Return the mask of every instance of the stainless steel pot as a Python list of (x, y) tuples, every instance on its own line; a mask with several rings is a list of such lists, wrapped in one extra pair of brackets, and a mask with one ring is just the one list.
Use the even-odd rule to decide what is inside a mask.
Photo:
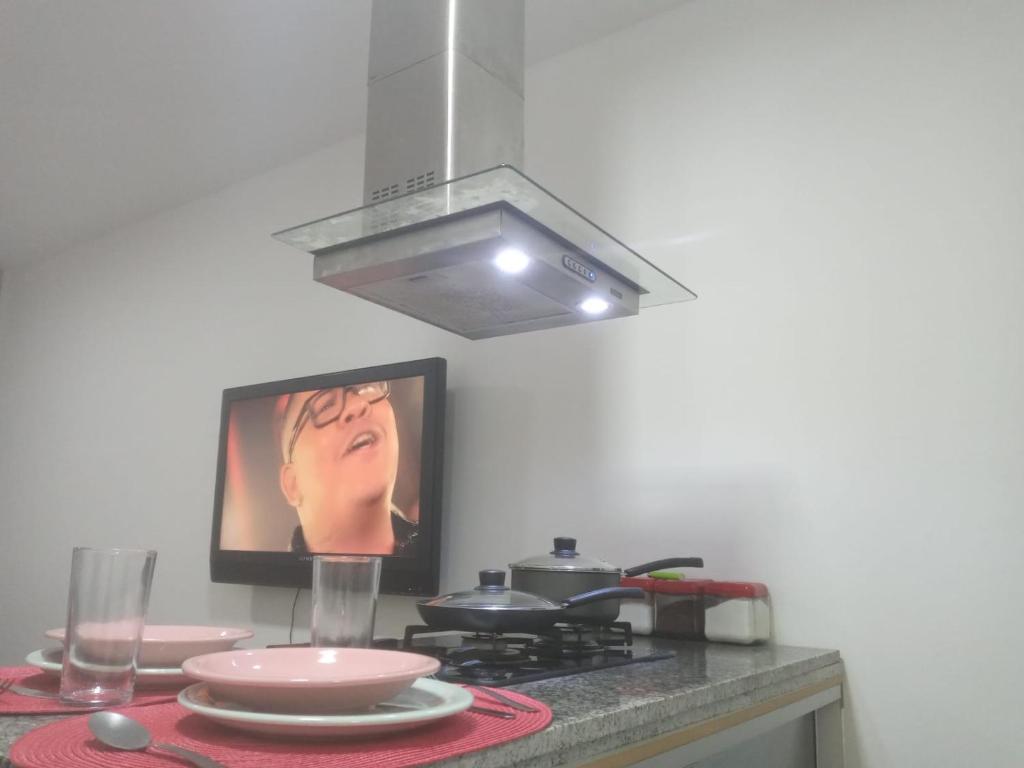
[(474, 589), (417, 602), (417, 610), (428, 626), (437, 629), (492, 633), (514, 632), (535, 633), (544, 631), (557, 622), (566, 621), (565, 614), (568, 609), (614, 598), (643, 598), (643, 590), (619, 587), (589, 591), (556, 602), (537, 595), (511, 589), (505, 585), (505, 572), (500, 570), (484, 570), (479, 572), (480, 584)]
[[(586, 557), (576, 551), (576, 538), (558, 536), (554, 541), (554, 550), (547, 554), (531, 557), (509, 565), (511, 572), (511, 585), (513, 589), (540, 595), (554, 601), (561, 601), (570, 596), (603, 588), (618, 587), (623, 576), (636, 576), (660, 569), (676, 567), (703, 567), (703, 559), (698, 557), (681, 557), (667, 558), (624, 569), (598, 559)], [(565, 612), (565, 620), (603, 624), (614, 622), (619, 614), (619, 599), (597, 602), (571, 608)]]

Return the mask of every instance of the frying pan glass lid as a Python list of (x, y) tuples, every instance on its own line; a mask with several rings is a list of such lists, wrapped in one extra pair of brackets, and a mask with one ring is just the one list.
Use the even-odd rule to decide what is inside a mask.
[(504, 585), (506, 573), (502, 570), (484, 570), (479, 572), (480, 584), (470, 590), (450, 594), (423, 601), (423, 605), (448, 608), (469, 608), (485, 610), (550, 610), (561, 609), (561, 605), (540, 596), (525, 592), (514, 590)]

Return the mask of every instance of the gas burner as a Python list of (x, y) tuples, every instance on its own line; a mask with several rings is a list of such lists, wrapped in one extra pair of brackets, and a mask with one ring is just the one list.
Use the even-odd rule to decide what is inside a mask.
[(436, 676), (443, 681), (483, 684), (497, 687), (508, 685), (670, 657), (672, 652), (657, 652), (634, 656), (631, 626), (628, 622), (617, 622), (611, 625), (600, 626), (568, 624), (556, 625), (541, 635), (507, 634), (470, 634), (455, 632), (440, 632), (425, 626), (410, 626), (406, 628), (402, 649), (433, 656), (441, 661), (442, 666)]
[(474, 634), (465, 634), (461, 635), (461, 647), (471, 647), (490, 650), (497, 653), (505, 650), (514, 639), (510, 637), (499, 634), (489, 634), (478, 633)]
[(451, 682), (464, 681), (494, 686), (511, 684), (514, 670), (498, 670), (485, 667), (466, 667), (455, 670), (444, 670), (438, 675), (442, 680)]
[(555, 624), (553, 630), (564, 642), (587, 643), (594, 643), (606, 647), (624, 647), (633, 645), (632, 627), (630, 622), (614, 622), (610, 624), (599, 625), (577, 624)]
[(474, 663), (507, 664), (521, 662), (530, 658), (525, 649), (520, 647), (509, 647), (503, 644), (496, 644), (492, 646), (484, 646), (473, 644), (469, 644), (448, 651), (445, 658), (459, 664)]
[(617, 622), (611, 625), (558, 624), (537, 638), (532, 644), (538, 653), (546, 656), (557, 655), (566, 658), (578, 658), (601, 654), (628, 655), (628, 648), (633, 644), (631, 625), (627, 622)]
[(538, 655), (547, 657), (554, 656), (565, 658), (575, 658), (610, 652), (612, 650), (592, 640), (587, 639), (578, 641), (574, 640), (564, 640), (560, 638), (540, 636), (533, 642), (532, 647)]

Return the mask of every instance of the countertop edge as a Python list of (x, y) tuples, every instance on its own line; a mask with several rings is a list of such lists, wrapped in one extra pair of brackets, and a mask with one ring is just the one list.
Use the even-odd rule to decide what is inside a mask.
[[(648, 701), (632, 701), (624, 707), (594, 715), (556, 720), (548, 729), (524, 738), (440, 763), (447, 768), (550, 768), (573, 764), (609, 753), (721, 715), (745, 709), (770, 699), (828, 679), (843, 676), (843, 666), (838, 651), (823, 651), (821, 655), (767, 671), (672, 694), (651, 697)], [(530, 685), (517, 687), (529, 695)], [(729, 691), (729, 682), (735, 683)]]

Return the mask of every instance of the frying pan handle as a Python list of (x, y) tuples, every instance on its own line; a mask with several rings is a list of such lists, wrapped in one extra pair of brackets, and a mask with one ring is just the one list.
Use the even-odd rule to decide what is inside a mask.
[(607, 599), (643, 599), (646, 594), (644, 590), (633, 587), (608, 587), (590, 591), (569, 597), (562, 602), (562, 608), (567, 609)]
[(703, 558), (697, 557), (684, 558), (678, 557), (676, 558), (667, 558), (647, 563), (630, 568), (624, 570), (624, 575), (630, 577), (636, 576), (658, 570), (668, 568), (678, 567), (695, 568), (699, 568), (704, 566)]

